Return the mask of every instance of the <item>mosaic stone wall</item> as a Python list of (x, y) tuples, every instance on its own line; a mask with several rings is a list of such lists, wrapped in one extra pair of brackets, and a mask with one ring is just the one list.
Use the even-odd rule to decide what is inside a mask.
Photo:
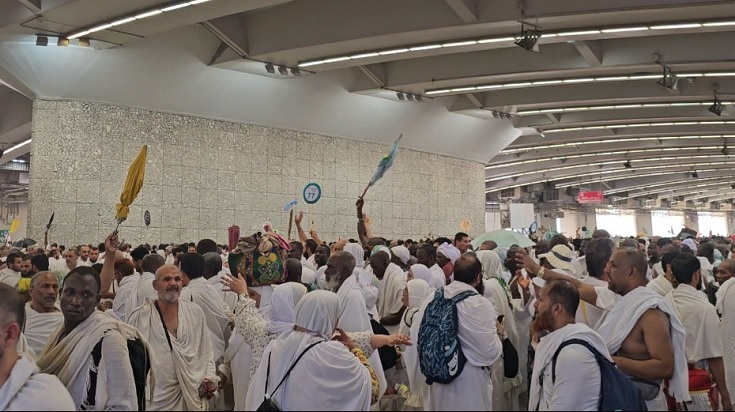
[[(283, 211), (284, 204), (299, 197), (299, 205), (307, 214), (304, 224), (308, 231), (309, 208), (300, 197), (306, 182), (318, 182), (324, 192), (321, 199), (313, 208), (313, 223), (324, 241), (340, 236), (356, 238), (355, 201), (372, 175), (379, 160), (388, 150), (387, 146), (304, 132), (200, 118), (90, 102), (38, 100), (34, 101), (28, 237), (43, 239), (44, 228), (52, 212), (56, 213), (50, 240), (67, 244), (100, 241), (115, 227), (114, 213), (128, 167), (143, 144), (149, 145), (145, 182), (142, 192), (131, 208), (130, 218), (121, 226), (121, 237), (134, 244), (145, 242), (193, 241), (209, 237), (225, 244), (229, 225), (238, 224), (243, 234), (259, 231), (264, 221), (270, 221), (281, 234), (287, 231), (288, 214)], [(479, 163), (404, 149), (400, 151), (394, 166), (379, 183), (367, 193), (365, 211), (372, 219), (373, 233), (389, 238), (415, 238), (455, 234), (462, 219), (469, 219), (473, 224), (472, 233), (482, 232), (484, 224), (484, 167)], [(151, 224), (147, 229), (142, 219), (145, 209), (151, 212)]]

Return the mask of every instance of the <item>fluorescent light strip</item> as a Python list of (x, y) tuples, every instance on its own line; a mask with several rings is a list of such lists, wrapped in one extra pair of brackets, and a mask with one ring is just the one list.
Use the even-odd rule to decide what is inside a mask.
[[(477, 89), (484, 88), (484, 89), (493, 88), (524, 88), (529, 87), (579, 83), (600, 82), (631, 81), (660, 79), (662, 74), (633, 74), (635, 75), (612, 76), (590, 77), (579, 78), (557, 79), (507, 83), (487, 84), (472, 86)], [(735, 72), (708, 72), (706, 73), (688, 73), (678, 75), (681, 77), (730, 77), (735, 76)], [(457, 91), (453, 89), (430, 89), (424, 93), (430, 95), (452, 93)]]
[(150, 10), (146, 12), (124, 18), (92, 28), (80, 31), (66, 37), (71, 40), (86, 36), (89, 34), (108, 29), (109, 28), (118, 26), (157, 15), (173, 11), (194, 5), (200, 4), (212, 0), (194, 0), (173, 4), (163, 8)]
[[(704, 106), (711, 105), (712, 101), (706, 102), (683, 102), (661, 103), (624, 104), (620, 104), (601, 106), (564, 107), (533, 110), (522, 110), (515, 113), (515, 115), (522, 116), (549, 113), (568, 112), (572, 112), (594, 110), (611, 110), (635, 108), (655, 108), (668, 107), (691, 106)], [(735, 104), (733, 101), (723, 101), (722, 104), (726, 105)]]
[(29, 140), (22, 142), (13, 146), (9, 148), (4, 150), (4, 153), (7, 153), (22, 147), (32, 142), (32, 139), (29, 139)]
[[(486, 182), (501, 180), (509, 178), (538, 174), (544, 174), (557, 171), (573, 169), (585, 167), (596, 167), (600, 165), (621, 165), (622, 159), (612, 161), (594, 162), (594, 164), (589, 163), (565, 166), (547, 169), (542, 169), (525, 172), (508, 174), (485, 179)], [(682, 156), (662, 157), (643, 159), (631, 159), (636, 160), (649, 162), (668, 161), (691, 159), (712, 159), (722, 157), (728, 157), (724, 155), (715, 156), (705, 155), (700, 155), (696, 156)], [(658, 166), (644, 166), (632, 168), (636, 170), (641, 170), (662, 167), (669, 167), (665, 165)], [(701, 163), (699, 164), (718, 164), (720, 163)], [(628, 169), (623, 166), (623, 170)], [(619, 168), (611, 170), (620, 170)], [(676, 165), (675, 166), (680, 167), (680, 165)]]
[(568, 128), (550, 129), (544, 129), (544, 134), (552, 133), (574, 131), (586, 130), (603, 128), (604, 129), (624, 128), (643, 127), (655, 127), (664, 126), (699, 125), (724, 124), (735, 124), (735, 121), (685, 121), (681, 122), (666, 122), (644, 123), (620, 124), (613, 124), (597, 126), (584, 126)]
[[(550, 33), (541, 33), (541, 39), (560, 37), (585, 36), (592, 36), (602, 34), (609, 34), (641, 31), (656, 30), (662, 31), (666, 30), (689, 29), (708, 27), (718, 27), (735, 25), (735, 21), (715, 21), (702, 23), (698, 22), (667, 24), (648, 26), (613, 27), (601, 29), (577, 30), (564, 32)], [(518, 38), (514, 36), (500, 36), (496, 37), (459, 40), (442, 44), (441, 47), (455, 47), (470, 46), (478, 44), (497, 43), (508, 43), (508, 47)], [(300, 62), (298, 67), (308, 67), (316, 65), (326, 64), (329, 58), (317, 60)], [(421, 46), (408, 46), (403, 50), (410, 51), (419, 51)], [(375, 51), (380, 55), (396, 54), (383, 51)], [(363, 55), (367, 53), (360, 53), (350, 57), (355, 61), (357, 55)], [(191, 1), (189, 4), (195, 4), (199, 2), (208, 0)]]
[[(689, 147), (678, 147), (666, 148), (644, 149), (604, 152), (586, 153), (573, 155), (542, 158), (506, 163), (497, 163), (499, 164), (485, 166), (485, 170), (500, 168), (514, 167), (526, 164), (551, 161), (559, 161), (578, 158), (599, 156), (622, 155), (637, 153), (647, 153), (672, 151), (695, 150), (717, 150), (721, 149), (721, 146), (693, 146)], [(636, 159), (625, 159), (632, 161), (651, 161), (657, 159), (638, 158)], [(616, 163), (620, 161), (618, 160), (613, 162)]]
[[(637, 170), (641, 170), (656, 169), (657, 171), (650, 173), (640, 173), (630, 172), (634, 169), (626, 169), (628, 168), (599, 171), (581, 174), (566, 175), (529, 182), (520, 183), (491, 189), (486, 189), (486, 193), (494, 192), (507, 189), (537, 184), (557, 180), (563, 180), (573, 178), (585, 177), (601, 175), (624, 172), (618, 177), (609, 177), (607, 181), (612, 180), (619, 180), (629, 178), (637, 178), (675, 174), (685, 173), (689, 172), (685, 170), (667, 171), (660, 171), (660, 169), (671, 168), (681, 168), (681, 165), (669, 165), (667, 166), (658, 166), (637, 168)], [(734, 170), (731, 168), (719, 168), (717, 169), (697, 169), (698, 173), (704, 173), (717, 171)], [(578, 186), (587, 183), (597, 183), (595, 182), (575, 182), (566, 187)], [(711, 165), (724, 165), (729, 164), (726, 162), (716, 162)], [(710, 163), (699, 163), (700, 166), (710, 165)]]

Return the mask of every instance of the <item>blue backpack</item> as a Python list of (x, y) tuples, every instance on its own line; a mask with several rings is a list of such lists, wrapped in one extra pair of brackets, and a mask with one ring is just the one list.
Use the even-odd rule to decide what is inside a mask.
[(446, 300), (443, 295), (444, 287), (436, 291), (434, 298), (426, 307), (418, 334), (418, 352), (421, 371), (426, 378), (426, 382), (429, 386), (435, 382), (443, 384), (449, 384), (460, 375), (466, 362), (466, 358), (463, 354), (458, 336), (458, 319), (457, 304), (467, 298), (478, 293), (474, 291), (466, 291)]
[(598, 411), (647, 411), (647, 407), (639, 389), (633, 384), (629, 377), (624, 374), (617, 368), (615, 364), (602, 355), (586, 341), (579, 339), (571, 339), (562, 343), (555, 353), (552, 359), (552, 382), (554, 382), (556, 377), (556, 364), (557, 358), (561, 350), (568, 345), (577, 344), (584, 346), (594, 355), (600, 368), (600, 380), (601, 384), (600, 393), (600, 401), (598, 407)]

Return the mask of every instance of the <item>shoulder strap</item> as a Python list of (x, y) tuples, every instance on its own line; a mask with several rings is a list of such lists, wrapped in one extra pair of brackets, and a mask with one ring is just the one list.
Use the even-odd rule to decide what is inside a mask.
[(457, 304), (462, 301), (474, 295), (479, 294), (475, 291), (465, 291), (458, 294), (451, 298), (450, 298), (454, 304)]
[[(305, 354), (305, 353), (318, 344), (324, 341), (320, 341), (314, 343), (309, 346), (303, 351), (289, 368), (284, 376), (276, 387), (270, 395), (269, 398), (272, 398), (273, 396), (283, 383), (290, 374), (296, 365)], [(267, 389), (269, 371), (270, 369), (270, 352), (269, 355), (269, 359), (268, 364), (266, 384)]]
[(98, 370), (102, 355), (101, 352), (103, 337), (93, 348), (92, 353), (93, 363), (90, 368), (89, 377), (89, 384), (87, 388), (86, 398), (85, 398), (80, 406), (80, 410), (90, 410), (96, 405), (96, 394), (97, 386)]
[(557, 358), (562, 349), (569, 345), (576, 344), (581, 345), (587, 348), (595, 357), (599, 365), (601, 360), (602, 356), (595, 348), (586, 341), (581, 339), (570, 339), (562, 343), (556, 351), (552, 359), (552, 383), (555, 382), (556, 375), (555, 371)]
[(158, 301), (154, 301), (154, 304), (157, 311), (160, 317), (161, 322), (164, 330), (167, 341), (171, 351), (173, 351), (173, 348), (168, 330), (167, 329), (165, 321), (163, 315), (157, 302)]

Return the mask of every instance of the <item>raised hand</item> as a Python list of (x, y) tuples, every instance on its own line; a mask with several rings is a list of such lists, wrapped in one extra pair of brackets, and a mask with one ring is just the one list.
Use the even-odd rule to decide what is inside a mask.
[(231, 276), (226, 276), (222, 277), (221, 282), (224, 286), (224, 291), (231, 291), (236, 293), (239, 295), (247, 295), (248, 291), (247, 281), (238, 272), (237, 277)]
[(356, 347), (354, 343), (347, 333), (343, 330), (339, 328), (336, 328), (337, 337), (336, 335), (332, 340), (336, 340), (342, 343), (350, 350), (354, 349)]
[(303, 211), (299, 211), (295, 216), (294, 214), (294, 222), (298, 225), (300, 225), (302, 221), (304, 216), (304, 212)]
[(110, 255), (114, 257), (116, 253), (120, 246), (120, 242), (118, 238), (117, 232), (113, 232), (106, 238), (105, 243), (105, 249), (106, 253), (111, 251)]

